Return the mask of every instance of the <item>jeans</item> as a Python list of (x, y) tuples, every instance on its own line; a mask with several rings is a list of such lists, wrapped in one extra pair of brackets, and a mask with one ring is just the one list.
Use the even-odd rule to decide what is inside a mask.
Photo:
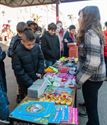
[(85, 101), (86, 109), (88, 117), (88, 120), (87, 125), (100, 125), (99, 121), (98, 112), (97, 106), (98, 102), (98, 91), (101, 86), (103, 82), (102, 81), (100, 82), (93, 82), (88, 80), (88, 81), (85, 82), (82, 87), (83, 96)]

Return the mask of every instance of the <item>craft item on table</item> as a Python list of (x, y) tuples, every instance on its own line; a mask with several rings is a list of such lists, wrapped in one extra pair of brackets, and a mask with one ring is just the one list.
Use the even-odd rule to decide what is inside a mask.
[(59, 73), (56, 75), (60, 78), (62, 78), (62, 80), (59, 84), (59, 86), (65, 87), (69, 87), (69, 85), (75, 85), (76, 83), (76, 81), (75, 76), (67, 73)]
[(58, 69), (52, 66), (49, 66), (46, 70), (45, 68), (45, 72), (58, 73)]
[(77, 70), (77, 68), (75, 67), (71, 67), (69, 70), (69, 74), (75, 75)]
[(52, 85), (58, 87), (69, 87), (69, 84), (71, 86), (76, 84), (75, 76), (67, 73), (60, 73), (54, 74), (56, 73), (46, 73), (43, 78), (50, 84), (47, 85)]
[(69, 57), (69, 61), (72, 61), (70, 62), (75, 63), (75, 58), (73, 57)]
[(76, 108), (72, 108), (74, 107), (69, 106), (69, 119), (68, 123), (69, 123), (73, 124), (78, 125), (78, 109)]
[(76, 64), (69, 62), (65, 64), (64, 65), (64, 66), (68, 67), (72, 67)]
[(47, 74), (47, 72), (54, 73), (53, 69), (52, 69), (48, 67), (49, 68), (47, 68), (44, 70)]
[(78, 58), (74, 58), (75, 62), (77, 63), (78, 62)]
[(36, 80), (33, 84), (33, 85), (28, 88), (28, 96), (32, 98), (39, 98), (44, 92), (47, 87), (48, 84), (46, 80), (43, 79), (40, 79)]
[(52, 70), (56, 73), (58, 73), (58, 69), (52, 66), (49, 66), (49, 68), (54, 69)]
[(64, 104), (68, 105), (72, 105), (73, 104), (72, 101), (73, 101), (72, 98), (71, 93), (72, 95), (72, 89), (70, 88), (52, 88), (54, 89), (50, 91), (52, 92), (47, 93), (47, 92), (41, 96), (39, 100), (41, 101), (54, 102), (57, 104), (66, 105)]
[(59, 72), (62, 73), (67, 73), (69, 71), (69, 67), (60, 66), (62, 67), (57, 67), (59, 68)]
[(56, 111), (55, 106), (53, 102), (42, 102), (30, 101), (26, 101), (22, 103), (16, 108), (15, 107), (15, 111), (14, 109), (13, 111), (10, 115), (10, 117), (26, 121), (31, 121), (29, 122), (35, 123), (48, 124), (49, 119), (52, 117), (53, 117), (53, 113), (57, 112)]
[(58, 86), (56, 84), (61, 82), (63, 80), (61, 78), (57, 77), (58, 76), (54, 73), (46, 73), (43, 78), (45, 79), (43, 80), (47, 80), (49, 84), (50, 85), (54, 83), (55, 82), (56, 82), (55, 86)]
[(52, 116), (49, 120), (49, 123), (57, 123), (57, 124), (61, 122), (62, 116), (62, 109), (61, 105), (55, 105), (55, 109), (57, 109), (55, 111), (57, 112), (53, 113), (53, 118)]
[(56, 92), (60, 94), (65, 93), (69, 94), (70, 95), (71, 95), (73, 90), (71, 88), (67, 88), (59, 87), (58, 88), (54, 88), (54, 92)]
[(52, 86), (54, 85), (51, 85), (47, 86), (47, 87), (45, 91), (45, 93), (52, 93), (56, 87)]
[(63, 65), (63, 61), (62, 63), (59, 59), (53, 66), (56, 68), (58, 68), (58, 67)]
[(62, 57), (58, 60), (60, 61), (64, 61), (65, 59), (65, 57)]
[(60, 109), (61, 106), (62, 111), (62, 115), (61, 122), (64, 122), (62, 121), (67, 122), (69, 119), (69, 110), (68, 112), (69, 109), (67, 105), (58, 105)]

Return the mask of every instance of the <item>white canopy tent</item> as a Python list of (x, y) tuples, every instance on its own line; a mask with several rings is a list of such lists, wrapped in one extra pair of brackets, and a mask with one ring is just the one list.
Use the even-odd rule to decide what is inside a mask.
[(16, 7), (29, 6), (39, 5), (50, 4), (56, 4), (68, 2), (72, 2), (81, 1), (85, 1), (83, 0), (0, 0), (0, 4), (5, 5), (11, 7)]
[(10, 7), (15, 8), (13, 7), (18, 7), (33, 6), (41, 5), (52, 4), (56, 4), (56, 23), (59, 19), (59, 4), (61, 3), (72, 2), (85, 1), (89, 1), (87, 0), (0, 0), (0, 4)]

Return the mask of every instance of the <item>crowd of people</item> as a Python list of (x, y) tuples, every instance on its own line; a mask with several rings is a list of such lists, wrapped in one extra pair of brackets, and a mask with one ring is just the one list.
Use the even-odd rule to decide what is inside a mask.
[[(61, 20), (56, 23), (49, 23), (47, 30), (42, 31), (38, 24), (30, 20), (26, 22), (19, 22), (16, 27), (17, 33), (11, 40), (10, 45), (8, 49), (7, 55), (11, 58), (12, 68), (18, 84), (18, 88), (17, 103), (23, 100), (27, 94), (27, 88), (31, 86), (34, 82), (36, 80), (42, 77), (45, 68), (52, 65), (63, 56), (68, 57), (69, 55), (68, 50), (69, 52), (68, 45), (70, 43), (77, 43), (78, 47), (78, 66), (76, 79), (77, 81), (77, 86), (82, 86), (82, 90), (86, 108), (88, 119), (87, 125), (100, 125), (98, 115), (97, 103), (98, 99), (98, 91), (101, 86), (103, 82), (107, 77), (106, 73), (107, 61), (107, 39), (106, 37), (105, 42), (103, 36), (107, 37), (107, 30), (106, 28), (103, 35), (100, 19), (100, 15), (98, 7), (94, 6), (87, 6), (79, 11), (79, 20), (78, 18), (79, 25), (79, 29), (76, 34), (76, 25), (70, 25), (68, 30), (64, 31)], [(5, 59), (6, 53), (0, 47), (0, 122), (8, 123), (9, 110), (8, 105), (9, 107), (9, 102), (7, 96), (7, 90), (5, 74), (5, 68), (3, 60)], [(106, 21), (105, 25), (107, 29), (107, 22)], [(106, 67), (104, 66), (106, 62)], [(105, 56), (105, 61), (104, 59)]]

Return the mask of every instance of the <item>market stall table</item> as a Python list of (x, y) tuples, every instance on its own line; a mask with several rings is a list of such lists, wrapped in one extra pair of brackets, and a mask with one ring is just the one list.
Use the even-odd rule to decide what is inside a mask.
[[(75, 67), (70, 69), (69, 73), (67, 66), (69, 67), (71, 65), (71, 67), (75, 65), (73, 65), (69, 64), (69, 61), (66, 67), (61, 65), (59, 66), (57, 65), (53, 65), (56, 67), (52, 67), (48, 68), (48, 71), (51, 71), (51, 73), (46, 73), (46, 75), (44, 75), (43, 79), (38, 80), (29, 88), (28, 89), (28, 95), (13, 111), (10, 115), (9, 117), (10, 119), (10, 125), (39, 125), (43, 123), (43, 124), (54, 125), (58, 124), (59, 125), (71, 125), (78, 124), (78, 115), (76, 105), (76, 90), (73, 85), (75, 84), (75, 76), (72, 74), (75, 74)], [(64, 85), (66, 87), (61, 87)], [(58, 70), (55, 68), (58, 67)], [(52, 72), (55, 71), (55, 73)], [(72, 81), (72, 85), (71, 83)], [(43, 93), (44, 91), (44, 95)]]

